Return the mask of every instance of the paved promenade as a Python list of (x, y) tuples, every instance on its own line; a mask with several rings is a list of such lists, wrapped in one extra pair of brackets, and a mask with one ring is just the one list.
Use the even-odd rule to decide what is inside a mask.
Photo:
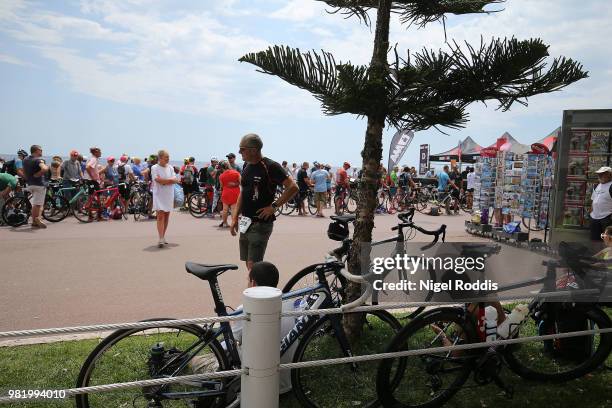
[[(185, 261), (205, 263), (237, 263), (241, 269), (223, 274), (220, 283), (227, 305), (240, 304), (241, 294), (247, 283), (245, 265), (239, 261), (238, 239), (225, 230), (216, 229), (220, 219), (195, 219), (187, 213), (174, 213), (171, 217), (167, 238), (170, 244), (167, 248), (157, 249), (155, 221), (113, 221), (82, 224), (71, 217), (57, 224), (48, 224), (47, 230), (33, 230), (29, 226), (16, 229), (0, 227), (0, 256), (2, 260), (0, 294), (0, 331), (134, 321), (155, 317), (202, 317), (214, 314), (208, 284), (187, 273), (184, 268)], [(276, 264), (281, 274), (281, 285), (304, 266), (322, 261), (325, 253), (339, 245), (327, 238), (326, 231), (329, 220), (310, 217), (280, 216), (269, 244), (266, 259)], [(464, 215), (433, 217), (417, 214), (415, 219), (423, 228), (434, 229), (443, 223), (448, 225), (447, 241), (474, 241), (463, 229)], [(398, 222), (395, 215), (378, 215), (375, 222), (374, 239), (381, 239), (394, 235), (389, 229)], [(414, 240), (426, 242), (429, 237), (418, 234)]]

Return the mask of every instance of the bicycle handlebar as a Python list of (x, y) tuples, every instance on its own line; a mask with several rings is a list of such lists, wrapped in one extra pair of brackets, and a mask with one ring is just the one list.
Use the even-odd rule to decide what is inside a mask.
[(409, 210), (403, 213), (399, 213), (398, 216), (398, 218), (402, 221), (406, 223), (411, 223), (413, 222), (413, 218), (415, 213), (415, 209), (414, 208), (410, 208)]

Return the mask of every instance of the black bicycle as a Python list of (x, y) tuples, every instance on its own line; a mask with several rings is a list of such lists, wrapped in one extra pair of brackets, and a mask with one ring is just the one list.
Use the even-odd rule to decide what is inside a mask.
[[(496, 346), (451, 352), (446, 350), (416, 356), (381, 360), (377, 375), (377, 391), (384, 407), (437, 407), (442, 405), (458, 392), (472, 372), (476, 386), (494, 382), (511, 398), (513, 389), (501, 379), (500, 374), (504, 363), (514, 372), (528, 380), (559, 382), (581, 377), (603, 363), (612, 349), (612, 333), (590, 335), (588, 349), (578, 356), (570, 356), (566, 353), (554, 353), (556, 341), (538, 341), (506, 346)], [(424, 313), (408, 323), (392, 340), (385, 352), (391, 352), (476, 343), (483, 341), (476, 319), (479, 310), (485, 307), (484, 303), (471, 303), (461, 307), (441, 307)], [(604, 329), (612, 327), (611, 319), (594, 304), (552, 303), (537, 298), (528, 305), (528, 317), (519, 324), (511, 328), (510, 337), (522, 337), (573, 331), (562, 329), (557, 323), (557, 317), (571, 312), (575, 318), (587, 322), (584, 329)], [(546, 276), (498, 288), (500, 292), (544, 283), (543, 292), (554, 292), (557, 262), (548, 261)], [(483, 244), (480, 249), (472, 248), (472, 253), (478, 251), (490, 255), (492, 250)]]
[[(396, 226), (392, 227), (392, 231), (397, 231), (397, 236), (371, 243), (372, 249), (389, 244), (395, 244), (390, 257), (398, 255), (402, 257), (406, 254), (406, 242), (414, 238), (417, 232), (434, 237), (432, 242), (422, 248), (424, 250), (430, 248), (441, 240), (445, 243), (446, 225), (442, 225), (438, 230), (430, 231), (416, 225), (413, 221), (415, 211), (413, 207), (408, 211), (397, 215), (400, 221)], [(328, 253), (337, 261), (347, 264), (353, 240), (348, 238), (349, 232), (349, 224), (355, 221), (356, 215), (331, 216), (332, 221), (327, 234), (333, 240), (342, 241), (342, 246)], [(312, 286), (318, 278), (315, 273), (318, 264), (313, 264), (299, 271), (283, 286), (283, 293), (287, 293), (300, 288)], [(345, 302), (348, 282), (343, 276), (328, 275), (329, 285), (334, 296), (341, 302)], [(381, 291), (376, 290), (372, 291), (372, 304), (378, 304)], [(411, 319), (423, 311), (425, 307), (420, 307), (411, 311), (406, 317)], [(427, 272), (429, 280), (436, 281), (435, 271), (430, 268)], [(400, 270), (397, 275), (400, 280), (408, 279), (404, 271)], [(433, 296), (433, 291), (429, 291), (421, 301), (426, 302)], [(390, 270), (383, 275), (378, 275), (376, 279), (384, 280)], [(410, 291), (405, 291), (406, 299), (409, 299)]]
[[(164, 324), (163, 319), (154, 319), (159, 323), (155, 328), (119, 330), (102, 340), (85, 361), (78, 376), (77, 387), (158, 378), (169, 378), (189, 374), (201, 374), (240, 368), (241, 362), (237, 343), (229, 323), (172, 327)], [(281, 357), (293, 352), (293, 362), (348, 356), (381, 351), (386, 339), (394, 335), (402, 325), (387, 311), (372, 311), (364, 314), (362, 332), (359, 340), (349, 344), (342, 325), (342, 315), (304, 316), (297, 318), (293, 328), (280, 342)], [(240, 392), (240, 377), (215, 380), (190, 381), (169, 385), (128, 389), (89, 395), (85, 394), (76, 397), (77, 408), (101, 407), (184, 407), (211, 408), (237, 406)], [(291, 382), (296, 397), (305, 407), (330, 407), (328, 386), (347, 377), (347, 385), (337, 389), (333, 399), (342, 397), (347, 400), (361, 402), (352, 406), (372, 407), (378, 405), (374, 384), (376, 364), (346, 364), (322, 367), (291, 370)], [(318, 264), (316, 271), (319, 281), (314, 286), (283, 295), (283, 303), (303, 304), (305, 309), (323, 309), (339, 306), (333, 300), (326, 278), (327, 273), (342, 275), (344, 266), (340, 261)], [(205, 265), (188, 262), (186, 268), (188, 272), (209, 283), (218, 317), (229, 315), (218, 283), (218, 276), (226, 271), (239, 269), (236, 265)], [(240, 309), (230, 314), (241, 314)]]

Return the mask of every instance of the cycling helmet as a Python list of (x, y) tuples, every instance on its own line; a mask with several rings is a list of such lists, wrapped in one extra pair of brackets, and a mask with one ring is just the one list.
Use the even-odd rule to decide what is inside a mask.
[(329, 225), (327, 233), (328, 237), (333, 240), (338, 241), (342, 241), (349, 237), (349, 231), (348, 224), (337, 221), (332, 221)]
[(19, 149), (17, 153), (17, 156), (22, 157), (22, 156), (27, 158), (28, 154), (25, 150), (21, 149)]

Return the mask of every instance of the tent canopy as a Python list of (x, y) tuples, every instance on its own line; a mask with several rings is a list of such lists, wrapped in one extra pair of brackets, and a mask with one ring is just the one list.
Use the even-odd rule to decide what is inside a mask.
[(459, 156), (461, 154), (461, 162), (474, 163), (482, 147), (478, 144), (470, 137), (468, 136), (457, 146), (447, 151), (441, 153), (430, 155), (429, 158), (430, 162), (448, 162), (452, 160), (460, 161)]
[(507, 151), (519, 154), (525, 153), (530, 151), (531, 149), (530, 145), (525, 145), (519, 142), (515, 139), (508, 132), (504, 132), (498, 139), (498, 141), (502, 142), (501, 144), (497, 142), (487, 147), (498, 147), (502, 151)]
[(548, 135), (537, 142), (544, 145), (551, 151), (555, 142), (560, 135), (561, 131), (561, 127), (559, 127), (556, 129)]

